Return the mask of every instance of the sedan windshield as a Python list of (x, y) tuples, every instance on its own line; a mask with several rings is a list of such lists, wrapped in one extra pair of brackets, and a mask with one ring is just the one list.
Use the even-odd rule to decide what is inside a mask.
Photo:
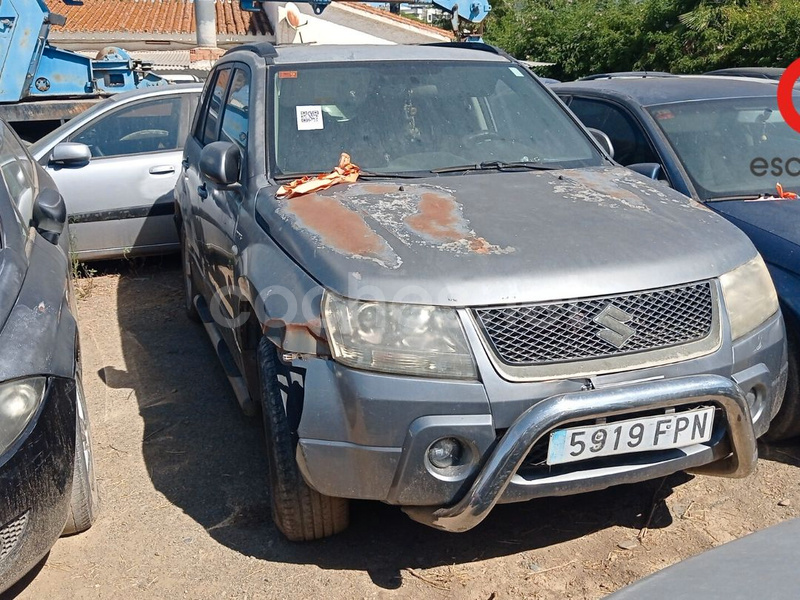
[(689, 174), (701, 199), (710, 200), (742, 196), (775, 195), (777, 182), (786, 190), (800, 192), (800, 134), (787, 125), (778, 109), (776, 97), (762, 97), (705, 101), (696, 101), (649, 107), (649, 112), (664, 133)]
[(502, 171), (508, 169), (567, 168), (602, 165), (603, 158), (565, 112), (532, 77), (514, 64), (494, 62), (443, 62), (405, 61), (302, 65), (275, 68), (271, 76), (274, 110), (271, 163), (276, 176), (328, 172), (337, 164), (342, 151), (349, 154), (353, 163), (373, 174), (427, 173), (462, 166), (470, 170)]

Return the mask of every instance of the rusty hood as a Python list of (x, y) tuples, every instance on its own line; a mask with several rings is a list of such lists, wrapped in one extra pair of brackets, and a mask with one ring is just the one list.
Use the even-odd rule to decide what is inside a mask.
[(266, 230), (289, 255), (325, 288), (349, 297), (468, 306), (541, 301), (601, 295), (655, 288), (715, 277), (751, 259), (756, 252), (747, 238), (730, 223), (688, 198), (620, 167), (532, 172), (483, 172), (390, 182), (361, 182), (286, 200), (275, 199), (275, 188), (264, 188), (257, 201), (257, 216)]

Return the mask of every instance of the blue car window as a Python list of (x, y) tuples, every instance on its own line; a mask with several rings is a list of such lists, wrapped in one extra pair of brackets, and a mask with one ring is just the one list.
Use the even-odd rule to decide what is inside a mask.
[(615, 153), (614, 159), (622, 165), (629, 165), (638, 163), (659, 162), (657, 157), (649, 145), (644, 133), (632, 117), (622, 108), (600, 100), (573, 97), (569, 106), (585, 126), (599, 129), (608, 135), (612, 142)]

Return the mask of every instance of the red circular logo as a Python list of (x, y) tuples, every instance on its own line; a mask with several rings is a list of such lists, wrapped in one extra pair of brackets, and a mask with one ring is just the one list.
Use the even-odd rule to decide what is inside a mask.
[(777, 91), (778, 105), (781, 114), (786, 122), (791, 128), (800, 133), (800, 117), (793, 103), (793, 91), (794, 85), (800, 78), (800, 59), (797, 59), (787, 67), (779, 82)]

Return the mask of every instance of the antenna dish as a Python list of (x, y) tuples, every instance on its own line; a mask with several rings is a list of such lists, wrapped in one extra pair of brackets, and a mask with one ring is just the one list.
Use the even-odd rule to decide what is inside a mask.
[(296, 4), (290, 2), (285, 5), (286, 19), (289, 25), (295, 30), (302, 26), (306, 24), (306, 22), (303, 22), (301, 13), (299, 9)]

